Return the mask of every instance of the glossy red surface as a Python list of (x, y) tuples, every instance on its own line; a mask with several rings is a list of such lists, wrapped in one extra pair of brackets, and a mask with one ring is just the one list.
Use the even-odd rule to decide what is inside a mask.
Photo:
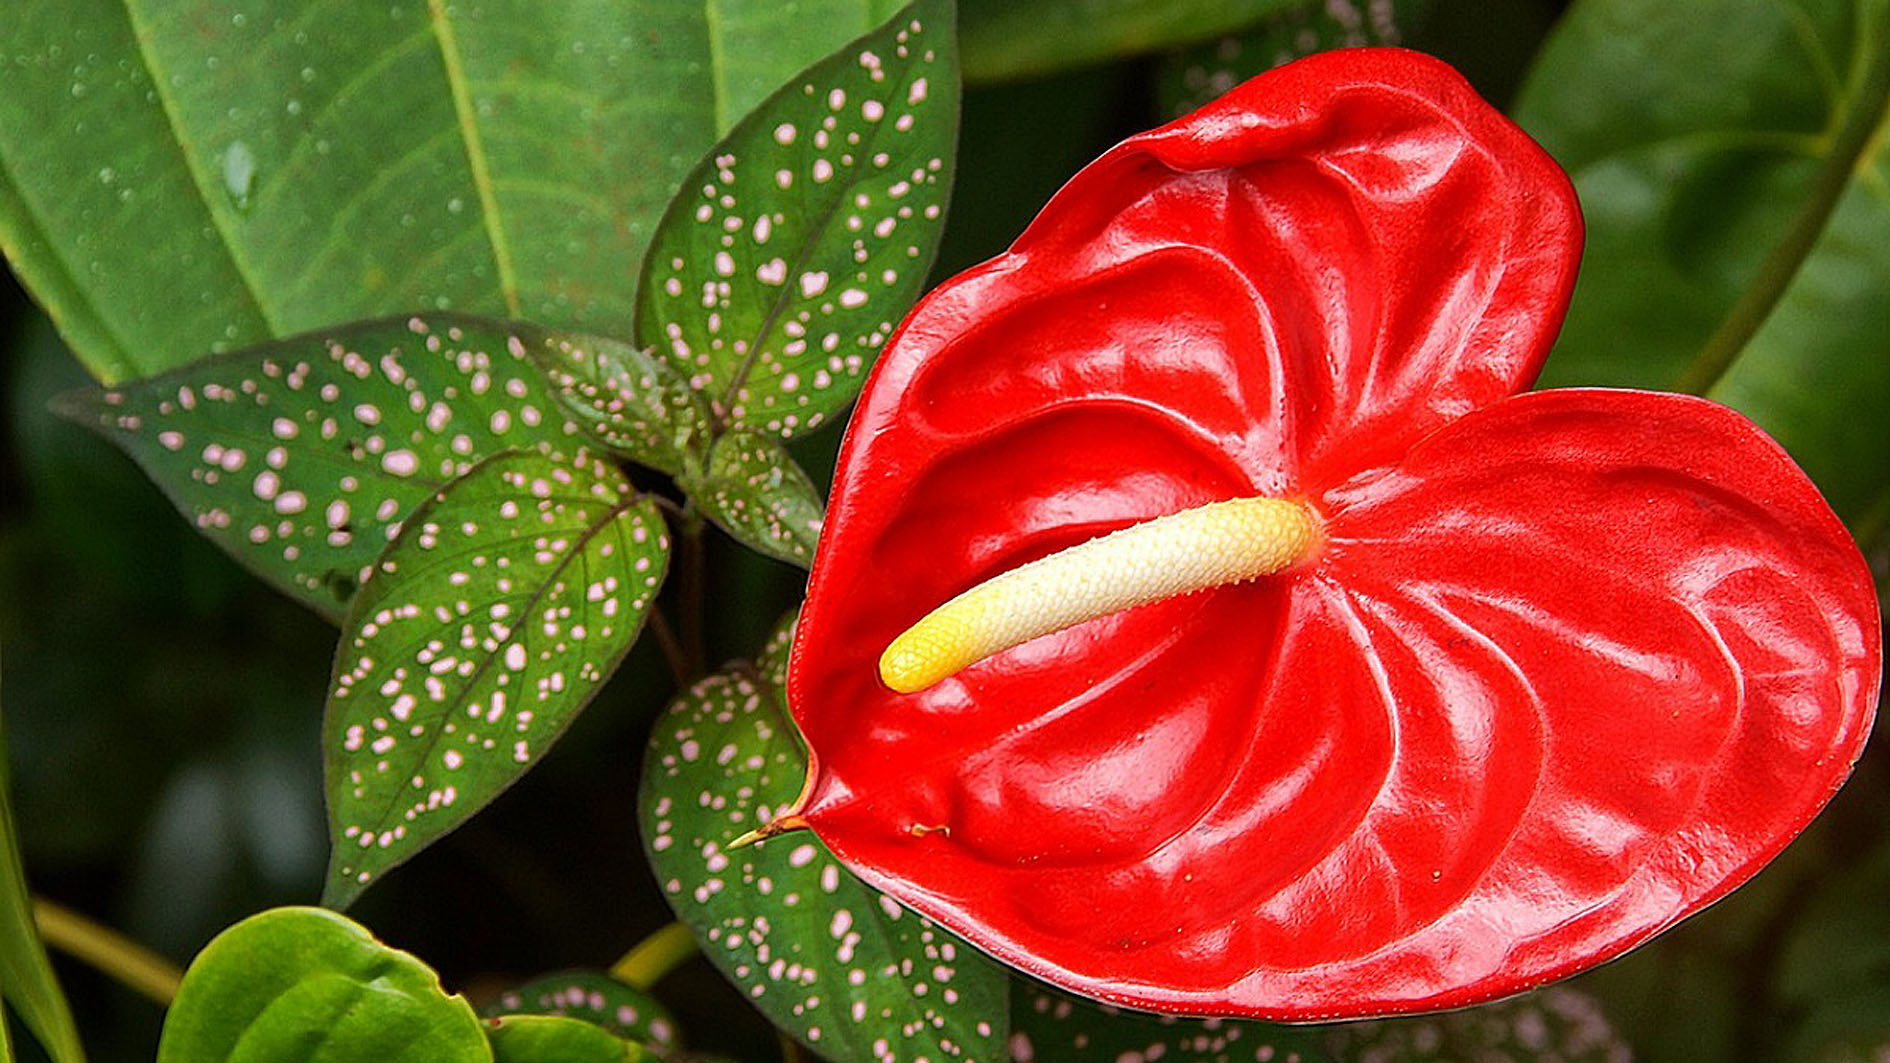
[[(864, 878), (1020, 968), (1087, 995), (1155, 1010), (1309, 1019), (1461, 1005), (1522, 990), (1612, 956), (1724, 894), (1784, 846), (1838, 788), (1867, 739), (1881, 671), (1877, 605), (1867, 569), (1844, 529), (1786, 455), (1739, 415), (1699, 399), (1593, 389), (1524, 394), (1559, 325), (1580, 251), (1574, 192), (1552, 161), (1440, 63), (1408, 52), (1362, 49), (1310, 58), (1254, 80), (1203, 111), (1122, 144), (1076, 176), (1006, 254), (945, 284), (916, 309), (882, 357), (850, 427), (795, 649), (788, 695), (815, 759), (800, 814)], [(900, 631), (948, 597), (1018, 563), (1122, 525), (1210, 501), (1253, 494), (1306, 498), (1324, 515), (1328, 542), (1292, 573), (1137, 608), (1024, 644), (913, 696), (880, 686), (875, 658)]]

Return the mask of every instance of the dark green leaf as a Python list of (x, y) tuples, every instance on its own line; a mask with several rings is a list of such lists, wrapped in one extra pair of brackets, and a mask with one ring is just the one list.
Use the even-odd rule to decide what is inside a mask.
[(433, 971), (415, 957), (379, 944), (362, 927), (330, 911), (308, 908), (278, 908), (248, 918), (215, 937), (194, 960), (168, 1014), (157, 1054), (158, 1063), (487, 1063), (492, 1057), (479, 1021), (462, 997), (446, 995)]
[(537, 331), (527, 339), (527, 350), (551, 384), (562, 411), (604, 445), (644, 465), (676, 476), (695, 465), (709, 435), (709, 418), (704, 400), (668, 363), (630, 345), (606, 339)]
[(703, 158), (661, 220), (645, 266), (636, 334), (707, 396), (718, 425), (747, 426), (785, 438), (813, 429), (853, 400), (871, 361), (922, 289), (936, 248), (951, 179), (959, 98), (950, 0), (917, 0), (885, 27), (856, 41), (793, 79), (752, 113)]
[(1329, 1047), (1339, 1063), (1520, 1063), (1556, 1060), (1565, 1063), (1626, 1063), (1634, 1057), (1630, 1047), (1617, 1036), (1598, 1002), (1587, 994), (1569, 987), (1553, 987), (1531, 994), (1483, 1006), (1429, 1015), (1341, 1024), (1326, 1028)]
[(676, 1020), (664, 1005), (646, 993), (600, 972), (575, 971), (538, 978), (505, 992), (481, 1011), (488, 1017), (523, 1014), (541, 1014), (567, 1016), (594, 1024), (624, 1039), (651, 1047), (660, 1055), (667, 1055), (678, 1045)]
[(0, 1061), (10, 1058), (6, 1035), (6, 1007), (16, 1011), (55, 1063), (82, 1063), (84, 1056), (68, 1005), (55, 977), (35, 927), (32, 906), (11, 812), (8, 779), (8, 757), (3, 731), (0, 731)]
[(805, 756), (782, 702), (788, 633), (780, 633), (759, 663), (707, 678), (675, 701), (657, 726), (647, 758), (640, 800), (644, 837), (658, 879), (678, 914), (695, 931), (706, 955), (764, 1014), (826, 1058), (845, 1061), (1003, 1060), (1006, 979), (1001, 969), (953, 936), (864, 886), (841, 868), (811, 834), (788, 834), (730, 853), (724, 846), (792, 801), (804, 776)]
[(588, 1022), (551, 1015), (514, 1015), (494, 1020), (488, 1031), (495, 1063), (640, 1063), (653, 1057), (646, 1050)]
[(1167, 47), (1190, 44), (1237, 31), (1266, 16), (1304, 4), (1304, 0), (1035, 0), (1029, 4), (1010, 0), (960, 0), (965, 75), (968, 80), (983, 81), (1035, 76), (1064, 68)]
[(1890, 5), (1880, 0), (1717, 0), (1684, 6), (1653, 0), (1598, 0), (1576, 6), (1545, 48), (1522, 95), (1518, 117), (1574, 175), (1588, 222), (1588, 246), (1573, 307), (1544, 382), (1700, 389), (1743, 410), (1776, 436), (1813, 475), (1840, 513), (1853, 519), (1880, 502), (1890, 481), (1890, 435), (1880, 428), (1890, 405), (1890, 315), (1890, 197), (1883, 191), (1890, 164)]
[(63, 401), (64, 410), (123, 446), (197, 527), (257, 573), (325, 613), (336, 616), (408, 511), (481, 458), (512, 447), (568, 448), (576, 427), (563, 419), (518, 336), (540, 334), (450, 315), (370, 323), (271, 344), (102, 392), (82, 392)]
[(630, 648), (664, 574), (669, 542), (660, 514), (614, 467), (593, 458), (574, 463), (533, 452), (509, 452), (484, 461), (435, 495), (409, 518), (355, 599), (338, 653), (324, 725), (332, 853), (324, 901), (344, 906), (371, 880), (468, 818), (526, 771), (562, 732)]
[(720, 133), (788, 77), (891, 14), (890, 0), (726, 0), (713, 4), (624, 4), (614, 0), (504, 0), (360, 4), (345, 0), (244, 8), (214, 0), (77, 0), (9, 6), (0, 33), (0, 245), (88, 366), (107, 381), (172, 369), (207, 353), (357, 318), (450, 307), (627, 337), (637, 272), (655, 222), (683, 176)]
[(761, 433), (738, 429), (721, 436), (712, 448), (702, 477), (685, 479), (682, 486), (705, 514), (738, 540), (767, 555), (805, 567), (810, 567), (824, 516), (822, 501), (808, 476), (780, 445)]
[[(1013, 1058), (1020, 1061), (1096, 1060), (1111, 1063), (1130, 1061), (1173, 1063), (1319, 1063), (1328, 1057), (1321, 1046), (1322, 1027), (1292, 1026), (1214, 1019), (1193, 1019), (1145, 1014), (1101, 1005), (1019, 978), (1013, 981), (1011, 1012)], [(1394, 1057), (1377, 1063), (1393, 1063)]]
[(1201, 107), (1254, 75), (1314, 52), (1345, 47), (1399, 45), (1409, 25), (1432, 0), (1380, 0), (1374, 3), (1326, 3), (1319, 0), (1299, 0), (1241, 31), (1166, 56), (1157, 71), (1162, 111), (1175, 117)]

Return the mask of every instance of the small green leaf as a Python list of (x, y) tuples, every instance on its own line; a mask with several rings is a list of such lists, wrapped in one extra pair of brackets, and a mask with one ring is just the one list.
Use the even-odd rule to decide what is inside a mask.
[(480, 459), (508, 448), (570, 448), (577, 428), (564, 420), (516, 332), (498, 324), (448, 314), (366, 323), (271, 344), (109, 390), (79, 392), (62, 400), (62, 411), (97, 429), (129, 452), (191, 522), (249, 568), (323, 613), (338, 615), (407, 512)]
[(659, 511), (613, 467), (595, 458), (572, 462), (533, 452), (508, 452), (486, 460), (440, 491), (409, 518), (358, 594), (346, 622), (324, 724), (332, 852), (324, 903), (346, 905), (375, 877), (458, 825), (522, 775), (565, 729), (632, 645), (665, 571), (669, 542)]
[(824, 508), (815, 486), (789, 453), (772, 439), (757, 432), (738, 429), (721, 436), (713, 446), (702, 477), (683, 479), (682, 487), (706, 515), (736, 539), (765, 554), (804, 567), (810, 567), (824, 516)]
[[(1321, 1042), (1321, 1026), (1291, 1026), (1217, 1019), (1191, 1019), (1127, 1011), (1079, 998), (1022, 978), (1013, 979), (1010, 1047), (1013, 1060), (1136, 1060), (1169, 1063), (1320, 1063), (1328, 1058)], [(1382, 1063), (1404, 1063), (1403, 1057), (1390, 1057)]]
[(623, 1038), (652, 1048), (658, 1055), (667, 1055), (677, 1047), (678, 1025), (669, 1010), (651, 995), (600, 972), (575, 971), (541, 977), (504, 992), (481, 1011), (487, 1017), (527, 1014), (559, 1015), (583, 1020)]
[(1019, 79), (1135, 53), (1188, 44), (1234, 32), (1262, 18), (1304, 4), (1304, 0), (1035, 0), (1028, 4), (1007, 0), (960, 0), (965, 78), (971, 81)]
[(951, 178), (959, 98), (951, 2), (917, 0), (892, 21), (805, 71), (760, 105), (702, 159), (660, 221), (645, 263), (635, 330), (639, 341), (667, 358), (707, 398), (716, 421), (792, 437), (822, 424), (855, 397), (869, 364), (921, 291), (936, 249)]
[(768, 1017), (824, 1057), (839, 1060), (1003, 1060), (1007, 979), (1002, 969), (952, 935), (873, 891), (846, 872), (811, 834), (785, 835), (730, 853), (725, 844), (790, 803), (803, 779), (806, 758), (781, 699), (789, 634), (784, 628), (759, 662), (705, 679), (676, 700), (658, 723), (646, 761), (640, 800), (644, 840), (659, 881), (678, 915), (695, 930), (705, 955)]
[(630, 345), (608, 339), (534, 330), (526, 339), (527, 350), (551, 385), (565, 415), (607, 447), (649, 467), (677, 476), (692, 465), (708, 437), (709, 418), (704, 401), (668, 363)]
[(7, 1007), (17, 1012), (55, 1063), (82, 1063), (84, 1056), (70, 1010), (53, 972), (35, 926), (29, 894), (10, 807), (7, 751), (3, 733), (0, 729), (0, 1061), (9, 1058), (5, 1027)]
[(646, 1050), (586, 1021), (553, 1015), (512, 1015), (493, 1020), (488, 1029), (494, 1063), (641, 1063), (654, 1057)]
[(333, 912), (310, 908), (278, 908), (250, 917), (217, 935), (192, 962), (167, 1017), (157, 1053), (159, 1063), (488, 1063), (492, 1057), (479, 1021), (462, 997), (446, 995), (433, 971), (417, 958), (378, 943), (362, 927)]
[(1332, 1054), (1341, 1063), (1458, 1063), (1467, 1059), (1486, 1063), (1534, 1063), (1550, 1059), (1572, 1063), (1626, 1063), (1634, 1056), (1629, 1046), (1618, 1037), (1596, 998), (1577, 989), (1559, 986), (1491, 1004), (1429, 1015), (1339, 1024), (1323, 1028)]

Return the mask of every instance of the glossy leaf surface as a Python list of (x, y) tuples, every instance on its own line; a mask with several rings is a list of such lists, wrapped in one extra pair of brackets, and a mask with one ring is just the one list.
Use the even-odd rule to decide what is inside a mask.
[(463, 821), (523, 774), (559, 736), (633, 644), (665, 572), (669, 542), (660, 513), (613, 466), (592, 457), (569, 461), (532, 452), (506, 452), (483, 462), (440, 490), (408, 519), (356, 597), (343, 629), (324, 726), (332, 853), (324, 900), (344, 906), (378, 875)]
[(413, 956), (381, 945), (357, 924), (333, 912), (311, 908), (277, 908), (250, 917), (218, 935), (194, 960), (166, 1017), (157, 1063), (486, 1063), (492, 1058), (480, 1023), (463, 998), (445, 993), (433, 971)]
[(527, 354), (543, 373), (563, 413), (609, 449), (673, 476), (694, 465), (711, 432), (706, 401), (665, 361), (628, 344), (604, 338), (545, 333), (527, 346)]
[(711, 449), (702, 476), (685, 478), (682, 486), (708, 516), (737, 539), (769, 556), (805, 567), (811, 564), (823, 520), (823, 508), (817, 489), (789, 453), (770, 437), (744, 429), (723, 434)]
[[(1306, 1019), (1463, 1005), (1518, 991), (1614, 955), (1728, 891), (1782, 847), (1842, 782), (1868, 733), (1881, 667), (1877, 611), (1868, 573), (1841, 525), (1786, 456), (1736, 414), (1701, 400), (1634, 392), (1575, 391), (1523, 396), (1554, 334), (1572, 280), (1580, 230), (1567, 181), (1547, 158), (1438, 62), (1398, 51), (1353, 50), (1306, 59), (1255, 80), (1208, 109), (1121, 145), (1071, 180), (1006, 255), (953, 280), (922, 302), (882, 359), (848, 434), (790, 676), (789, 697), (816, 764), (799, 812), (862, 877), (1028, 972), (1104, 1000), (1164, 1009)], [(880, 685), (875, 660), (892, 638), (944, 599), (1022, 562), (1131, 522), (1248, 494), (1303, 498), (1323, 517), (1325, 544), (1294, 571), (1110, 615), (1015, 647), (913, 696)]]
[(262, 577), (325, 614), (338, 615), (408, 512), (480, 459), (511, 448), (571, 449), (576, 428), (566, 422), (526, 350), (560, 340), (529, 326), (509, 327), (450, 314), (372, 322), (269, 344), (119, 387), (67, 396), (63, 409), (125, 448), (197, 528)]
[[(0, 1027), (4, 1027), (5, 1008), (17, 1013), (53, 1063), (81, 1063), (84, 1057), (73, 1018), (35, 926), (31, 898), (20, 854), (11, 806), (7, 747), (4, 730), (0, 728), (0, 1006)], [(0, 1061), (8, 1058), (7, 1032), (0, 1028)]]
[(730, 852), (726, 843), (766, 821), (793, 799), (807, 764), (782, 700), (788, 632), (781, 632), (758, 663), (705, 679), (677, 699), (658, 722), (646, 760), (640, 804), (645, 844), (656, 875), (677, 915), (693, 929), (706, 957), (765, 1015), (827, 1059), (883, 1061), (1002, 1059), (1005, 1033), (1001, 1022), (1008, 982), (1003, 970), (937, 926), (859, 883), (810, 835), (789, 836)]
[(600, 972), (574, 971), (540, 977), (501, 994), (481, 1011), (487, 1017), (524, 1014), (541, 1014), (565, 1016), (589, 1022), (622, 1038), (653, 1048), (657, 1053), (667, 1055), (677, 1047), (677, 1023), (667, 1007), (647, 993)]
[(636, 335), (707, 396), (717, 425), (746, 426), (786, 439), (815, 428), (852, 400), (872, 359), (921, 290), (934, 255), (951, 180), (959, 104), (951, 2), (916, 0), (896, 19), (793, 78), (731, 131), (688, 176), (658, 227), (644, 271)]
[(281, 12), (221, 1), (84, 0), (18, 7), (0, 26), (0, 61), (8, 81), (0, 105), (0, 245), (93, 373), (111, 381), (175, 368), (210, 353), (354, 319), (446, 307), (628, 337), (637, 271), (656, 221), (683, 176), (717, 137), (786, 78), (894, 13), (893, 0), (724, 0), (716, 4), (620, 4), (606, 0), (498, 0), (473, 6), (429, 1), (371, 6), (328, 0)]
[(1582, 196), (1591, 234), (1581, 279), (1545, 383), (1700, 388), (1749, 415), (1790, 450), (1847, 520), (1890, 503), (1890, 435), (1878, 430), (1890, 395), (1890, 206), (1890, 138), (1890, 3), (1729, 0), (1682, 6), (1642, 0), (1599, 0), (1574, 7), (1540, 56), (1518, 105), (1518, 119), (1569, 169)]

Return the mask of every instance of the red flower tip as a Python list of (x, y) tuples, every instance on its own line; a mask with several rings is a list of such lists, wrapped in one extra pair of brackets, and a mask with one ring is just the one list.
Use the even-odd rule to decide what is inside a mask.
[[(1881, 671), (1877, 605), (1867, 569), (1844, 529), (1788, 456), (1739, 415), (1696, 398), (1595, 389), (1524, 394), (1557, 332), (1579, 258), (1579, 212), (1568, 180), (1545, 154), (1438, 61), (1398, 50), (1322, 54), (1256, 78), (1200, 112), (1125, 142), (1074, 177), (1007, 253), (946, 283), (917, 307), (883, 355), (850, 426), (792, 660), (788, 695), (815, 762), (795, 815), (864, 878), (1001, 958), (1065, 988), (1139, 1008), (1308, 1020), (1462, 1005), (1522, 990), (1609, 958), (1725, 894), (1781, 849), (1838, 788), (1867, 739)], [(881, 674), (881, 655), (925, 616), (968, 592), (975, 602), (916, 634), (925, 666)], [(1221, 518), (1226, 507), (1283, 521), (1263, 532)]]

